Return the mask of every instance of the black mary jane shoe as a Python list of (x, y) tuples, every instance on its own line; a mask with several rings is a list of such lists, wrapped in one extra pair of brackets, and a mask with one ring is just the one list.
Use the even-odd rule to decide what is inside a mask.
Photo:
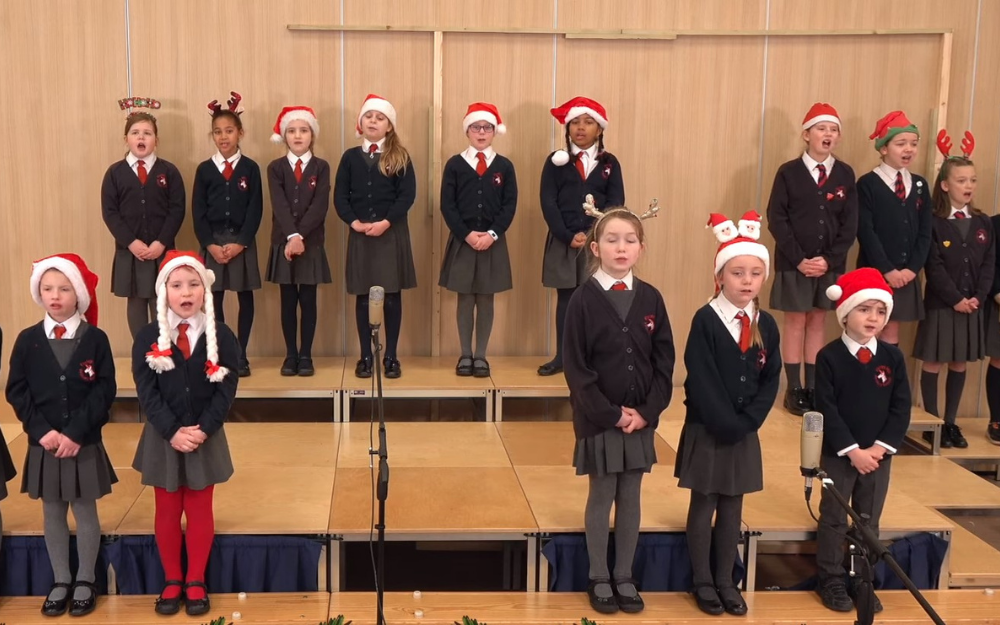
[(555, 375), (563, 371), (563, 365), (554, 361), (551, 361), (540, 366), (537, 371), (538, 375), (545, 377)]
[[(694, 587), (692, 591), (695, 597), (698, 608), (705, 613), (714, 616), (720, 615), (725, 612), (725, 608), (720, 599), (716, 588), (711, 584), (699, 584)], [(711, 595), (707, 598), (702, 597), (699, 590), (711, 590)]]
[(185, 585), (185, 595), (189, 587), (201, 587), (205, 592), (205, 597), (198, 599), (185, 598), (185, 611), (188, 616), (198, 616), (207, 613), (211, 608), (211, 603), (207, 592), (207, 588), (203, 582), (197, 581), (192, 581)]
[(155, 605), (155, 612), (162, 615), (173, 615), (179, 613), (181, 604), (184, 600), (184, 595), (183, 591), (184, 583), (178, 580), (167, 580), (164, 587), (164, 591), (171, 586), (178, 586), (182, 587), (182, 591), (175, 597), (167, 599), (163, 598), (163, 590), (160, 595), (156, 600)]
[(69, 615), (75, 617), (84, 616), (94, 611), (96, 607), (98, 591), (96, 587), (93, 583), (84, 581), (78, 581), (73, 585), (73, 595), (78, 587), (84, 587), (90, 590), (90, 596), (84, 600), (71, 599), (69, 610)]
[[(622, 612), (632, 614), (641, 612), (644, 608), (644, 602), (638, 592), (636, 580), (627, 578), (618, 580), (613, 583), (612, 587), (617, 604)], [(624, 595), (619, 592), (619, 584), (631, 584), (635, 590), (635, 595)]]
[(366, 379), (372, 377), (372, 363), (370, 359), (366, 358), (362, 358), (358, 360), (355, 369), (355, 376), (358, 378), (362, 378)]
[(618, 612), (619, 606), (613, 591), (610, 597), (600, 597), (595, 593), (596, 585), (604, 584), (611, 586), (610, 580), (605, 579), (590, 580), (587, 590), (587, 593), (591, 607), (595, 611), (602, 614), (613, 614)]
[(738, 588), (730, 586), (718, 588), (718, 594), (726, 612), (731, 615), (740, 616), (746, 615), (748, 610), (747, 605), (742, 596)]
[(483, 358), (476, 358), (473, 363), (473, 376), (477, 378), (485, 378), (490, 377), (491, 372), (489, 363)]
[(251, 375), (251, 371), (250, 366), (248, 360), (244, 359), (240, 359), (238, 367), (238, 376), (242, 378), (243, 377), (248, 377)]
[(297, 357), (289, 356), (284, 359), (280, 371), (281, 375), (286, 377), (298, 375), (299, 360)]
[(383, 368), (386, 378), (391, 379), (396, 379), (401, 377), (401, 365), (398, 359), (394, 358), (388, 358), (388, 357), (383, 360)]
[(312, 358), (310, 357), (303, 357), (298, 360), (298, 375), (302, 377), (309, 377), (314, 375), (315, 371)]
[(456, 375), (462, 377), (471, 377), (473, 374), (473, 360), (471, 356), (462, 356), (459, 360), (456, 366)]
[[(46, 616), (52, 616), (50, 617), (60, 616), (66, 612), (72, 591), (71, 585), (64, 583), (54, 583), (50, 589), (41, 609), (41, 613)], [(52, 589), (62, 588), (67, 592), (63, 599), (56, 601), (52, 601), (48, 600), (48, 595), (52, 595)]]

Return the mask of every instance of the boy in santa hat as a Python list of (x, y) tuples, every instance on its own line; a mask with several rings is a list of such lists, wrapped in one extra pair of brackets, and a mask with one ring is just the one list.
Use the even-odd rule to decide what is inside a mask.
[[(45, 541), (55, 581), (42, 606), (42, 614), (58, 617), (68, 610), (72, 616), (83, 616), (96, 608), (96, 563), (102, 539), (96, 500), (110, 493), (117, 478), (102, 443), (101, 429), (108, 420), (117, 389), (113, 357), (107, 335), (98, 328), (97, 276), (90, 271), (83, 259), (74, 254), (59, 254), (34, 262), (30, 280), (31, 297), (46, 313), (42, 321), (20, 332), (13, 348), (6, 390), (7, 400), (24, 426), (29, 442), (21, 489), (33, 499), (42, 499)], [(75, 578), (71, 575), (67, 515), (71, 506), (76, 520), (78, 566)]]
[[(847, 254), (854, 242), (858, 223), (858, 201), (853, 168), (832, 156), (841, 136), (840, 118), (833, 106), (816, 102), (807, 113), (801, 125), (801, 135), (807, 149), (801, 156), (781, 165), (776, 173), (767, 209), (768, 227), (775, 240), (775, 277), (770, 296), (771, 308), (783, 311), (782, 354), (787, 382), (784, 406), (789, 412), (800, 416), (813, 407), (816, 354), (824, 343), (825, 317), (831, 306), (824, 293), (846, 269)], [(801, 375), (804, 366), (804, 385)]]
[[(188, 615), (205, 614), (211, 607), (205, 584), (205, 570), (214, 537), (213, 486), (227, 481), (234, 471), (223, 425), (234, 400), (238, 383), (237, 368), (242, 351), (233, 332), (224, 324), (217, 323), (210, 291), (216, 276), (194, 252), (169, 251), (156, 278), (157, 320), (140, 330), (132, 349), (132, 369), (140, 405), (147, 418), (132, 465), (141, 474), (142, 484), (153, 487), (155, 498), (155, 538), (167, 582), (155, 604), (157, 614), (175, 614), (183, 601)], [(187, 549), (187, 575), (182, 574), (181, 556), (182, 541)], [(181, 521), (182, 512), (187, 522), (186, 540), (182, 536)]]
[(591, 273), (588, 269), (588, 254), (585, 246), (587, 234), (595, 220), (584, 212), (583, 206), (588, 195), (593, 195), (596, 210), (625, 205), (624, 185), (620, 164), (614, 155), (605, 151), (603, 136), (608, 124), (608, 114), (601, 104), (591, 99), (577, 96), (550, 111), (553, 117), (565, 127), (566, 148), (555, 151), (546, 161), (542, 171), (540, 189), (542, 212), (549, 229), (544, 250), (542, 274), (543, 286), (557, 289), (556, 324), (556, 353), (553, 359), (539, 367), (538, 374), (546, 377), (563, 371), (562, 344), (566, 313), (570, 298), (578, 286), (589, 280)]
[[(897, 347), (877, 338), (893, 313), (893, 292), (880, 272), (873, 268), (861, 268), (843, 275), (827, 289), (827, 295), (836, 305), (837, 320), (843, 329), (843, 334), (820, 350), (817, 360), (816, 409), (824, 415), (824, 431), (821, 467), (833, 482), (833, 487), (849, 499), (857, 513), (869, 515), (869, 526), (876, 535), (888, 489), (892, 456), (902, 443), (910, 421), (911, 393), (903, 354)], [(843, 542), (848, 529), (846, 513), (825, 488), (822, 493), (817, 541), (818, 592), (826, 608), (844, 612), (853, 610), (856, 602), (863, 606), (873, 604), (876, 613), (883, 608), (869, 587), (856, 578), (849, 589), (844, 581)]]
[[(512, 288), (511, 269), (505, 234), (513, 220), (517, 203), (517, 184), (513, 165), (510, 160), (496, 153), (492, 146), (495, 136), (505, 134), (506, 128), (495, 105), (478, 101), (469, 106), (462, 124), (470, 144), (467, 149), (449, 159), (444, 169), (441, 190), (441, 211), (450, 232), (440, 272), (439, 285), (457, 293), (457, 321), (462, 354), (455, 368), (458, 376), (490, 377), (490, 367), (485, 355), (494, 317), (494, 294)], [(476, 349), (472, 350), (472, 337), (474, 328), (476, 332)]]

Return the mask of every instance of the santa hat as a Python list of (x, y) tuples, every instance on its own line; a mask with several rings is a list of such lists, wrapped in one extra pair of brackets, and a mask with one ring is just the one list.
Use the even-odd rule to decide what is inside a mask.
[(54, 269), (65, 275), (73, 287), (77, 298), (77, 310), (87, 321), (91, 325), (96, 327), (98, 323), (98, 305), (96, 291), (99, 279), (97, 275), (90, 271), (83, 259), (76, 254), (64, 253), (43, 258), (33, 263), (30, 284), (31, 295), (37, 305), (44, 307), (39, 287), (42, 276), (49, 270)]
[(477, 102), (469, 105), (467, 113), (463, 120), (463, 131), (467, 132), (470, 125), (478, 121), (484, 121), (493, 125), (498, 136), (506, 133), (506, 127), (502, 121), (497, 108), (493, 104), (482, 102)]
[(204, 310), (206, 321), (205, 335), (207, 351), (207, 359), (205, 369), (207, 378), (212, 382), (221, 382), (229, 372), (227, 368), (220, 366), (219, 361), (214, 304), (211, 288), (215, 280), (214, 272), (206, 268), (201, 257), (193, 252), (170, 250), (165, 257), (155, 281), (155, 289), (157, 296), (157, 320), (159, 331), (157, 342), (151, 346), (151, 351), (146, 353), (146, 361), (153, 370), (160, 373), (174, 369), (175, 365), (172, 355), (171, 334), (167, 317), (167, 290), (166, 283), (171, 273), (178, 268), (185, 267), (193, 269), (199, 276), (205, 289)]
[(917, 128), (906, 116), (904, 112), (900, 111), (893, 111), (886, 115), (877, 122), (875, 129), (868, 139), (875, 139), (875, 150), (880, 150), (895, 136), (902, 133), (913, 133), (919, 136), (919, 132)]
[[(605, 109), (600, 103), (588, 98), (578, 96), (573, 98), (556, 108), (550, 109), (551, 113), (560, 124), (564, 126), (578, 117), (585, 114), (590, 116), (600, 125), (602, 129), (606, 129), (608, 124), (608, 117)], [(557, 150), (550, 158), (553, 163), (559, 166), (566, 165), (570, 159), (567, 150)]]
[(886, 319), (890, 318), (893, 307), (893, 292), (881, 273), (876, 268), (860, 268), (842, 275), (837, 282), (826, 289), (826, 294), (829, 299), (836, 302), (836, 314), (838, 323), (844, 328), (846, 316), (855, 308), (864, 302), (871, 300), (876, 300), (882, 302), (886, 305), (887, 312)]
[(760, 230), (760, 216), (754, 211), (748, 211), (740, 221), (739, 236), (736, 236), (736, 230), (732, 221), (720, 214), (712, 214), (709, 224), (721, 244), (716, 253), (714, 275), (717, 277), (727, 262), (739, 256), (747, 255), (756, 257), (763, 261), (765, 268), (765, 280), (769, 274), (769, 253), (767, 247), (758, 242)]
[(356, 128), (356, 136), (359, 138), (363, 136), (360, 124), (365, 114), (370, 111), (375, 111), (381, 113), (387, 117), (394, 130), (397, 128), (397, 116), (396, 111), (392, 104), (387, 100), (375, 94), (368, 94), (363, 103), (357, 119)]
[(314, 138), (319, 135), (319, 122), (312, 108), (304, 106), (293, 106), (289, 107), (283, 107), (276, 120), (271, 138), (272, 142), (278, 144), (283, 143), (285, 133), (289, 124), (293, 121), (304, 121), (308, 123), (312, 131)]
[(813, 126), (821, 122), (831, 122), (841, 126), (841, 121), (835, 108), (831, 104), (816, 102), (809, 110), (803, 120), (802, 129), (807, 130)]

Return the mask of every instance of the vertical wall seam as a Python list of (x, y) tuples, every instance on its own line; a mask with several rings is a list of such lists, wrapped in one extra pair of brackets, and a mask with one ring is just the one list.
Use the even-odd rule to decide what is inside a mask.
[(131, 53), (130, 30), (130, 11), (129, 0), (124, 0), (125, 16), (125, 38), (126, 60), (127, 95), (130, 98), (133, 94), (133, 88), (132, 65)]
[[(761, 114), (760, 119), (757, 182), (757, 192), (756, 205), (758, 209), (762, 206), (763, 196), (764, 156), (766, 121), (767, 84), (768, 76), (769, 44), (769, 36), (765, 35), (764, 40), (762, 71)], [(765, 31), (769, 30), (770, 22), (770, 0), (766, 0), (765, 9)]]
[[(345, 64), (345, 33), (342, 29), (339, 34), (340, 40), (340, 100), (341, 112), (340, 135), (340, 149), (342, 155), (346, 149), (346, 134), (344, 129), (346, 120), (346, 93)], [(343, 306), (345, 314), (341, 327), (343, 349), (345, 356), (348, 352), (348, 341), (350, 320), (349, 297), (345, 291), (345, 300)], [(341, 228), (341, 249), (346, 249), (348, 233), (346, 228)], [(340, 24), (345, 26), (345, 0), (340, 0)]]
[(974, 53), (972, 65), (972, 72), (970, 90), (970, 98), (967, 127), (971, 129), (973, 126), (973, 119), (976, 89), (980, 40), (980, 34), (982, 11), (982, 0), (978, 0), (974, 45)]

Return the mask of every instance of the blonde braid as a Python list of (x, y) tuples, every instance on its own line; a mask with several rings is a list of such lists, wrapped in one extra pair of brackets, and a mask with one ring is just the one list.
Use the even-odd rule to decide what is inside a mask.
[(166, 355), (171, 349), (170, 331), (167, 316), (167, 301), (165, 285), (160, 285), (157, 291), (157, 313), (158, 335), (155, 347), (162, 354), (147, 353), (146, 360), (151, 369), (159, 373), (175, 369), (175, 364), (171, 355)]
[(760, 306), (759, 305), (759, 296), (756, 296), (753, 300), (754, 310), (751, 323), (751, 327), (752, 345), (760, 348), (764, 347), (762, 336), (759, 325)]
[[(212, 284), (214, 284), (214, 273), (210, 270), (205, 270), (208, 277), (208, 284), (205, 285), (205, 290), (204, 309), (206, 317), (206, 329), (205, 333), (207, 353), (207, 360), (213, 364), (219, 365), (219, 360), (216, 323), (214, 307), (214, 300), (211, 289)], [(229, 372), (227, 368), (218, 366), (218, 369), (213, 373), (207, 376), (211, 382), (221, 382)]]

